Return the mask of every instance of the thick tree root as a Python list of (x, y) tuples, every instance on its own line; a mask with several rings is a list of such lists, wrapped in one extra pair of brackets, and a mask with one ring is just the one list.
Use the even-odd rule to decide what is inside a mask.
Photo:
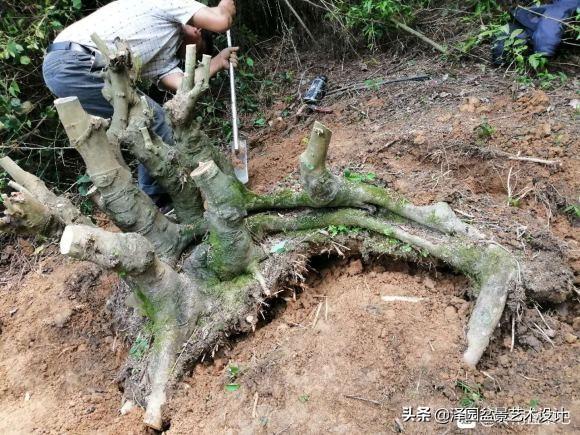
[(150, 389), (144, 423), (160, 431), (162, 425), (161, 408), (166, 399), (165, 389), (169, 381), (177, 353), (195, 326), (198, 316), (205, 310), (203, 297), (192, 280), (181, 274), (157, 258), (154, 248), (144, 237), (134, 233), (122, 234), (109, 232), (93, 227), (74, 225), (68, 225), (63, 233), (60, 244), (61, 253), (77, 259), (91, 261), (121, 274), (134, 291), (144, 313), (148, 316), (154, 335), (154, 341), (148, 368)]
[(517, 260), (508, 252), (494, 244), (481, 244), (465, 237), (452, 236), (431, 232), (412, 222), (403, 223), (374, 217), (361, 210), (349, 209), (343, 209), (333, 212), (325, 212), (307, 213), (289, 218), (271, 214), (251, 216), (247, 221), (252, 233), (259, 235), (273, 233), (314, 229), (342, 225), (361, 228), (404, 242), (435, 258), (442, 260), (472, 278), (474, 284), (480, 292), (469, 323), (469, 329), (467, 335), (468, 347), (464, 355), (465, 362), (471, 366), (475, 366), (484, 352), (504, 310), (508, 292), (517, 282)]
[(466, 224), (460, 220), (446, 203), (439, 203), (428, 206), (415, 206), (399, 195), (386, 189), (338, 177), (333, 174), (326, 168), (325, 161), (331, 137), (331, 131), (316, 121), (306, 150), (300, 157), (300, 171), (304, 192), (285, 191), (269, 195), (262, 196), (247, 192), (247, 208), (251, 211), (257, 211), (266, 209), (308, 207), (319, 208), (326, 207), (360, 207), (377, 206), (415, 222), (444, 233), (465, 235), (475, 239), (482, 239), (486, 237), (476, 229)]

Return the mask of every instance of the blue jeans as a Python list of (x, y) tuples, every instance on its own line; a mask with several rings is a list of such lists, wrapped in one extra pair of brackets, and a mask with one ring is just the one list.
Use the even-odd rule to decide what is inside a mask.
[[(100, 71), (93, 69), (93, 57), (88, 54), (70, 50), (57, 50), (47, 54), (43, 63), (43, 75), (45, 83), (53, 94), (60, 98), (76, 96), (86, 112), (94, 116), (109, 118), (113, 116), (113, 108), (103, 96), (104, 79), (100, 75)], [(165, 119), (165, 115), (160, 105), (147, 96), (150, 107), (154, 110), (154, 118), (151, 129), (168, 144), (173, 145), (173, 134)], [(165, 192), (149, 174), (143, 165), (138, 166), (138, 181), (140, 189), (150, 196), (161, 194)]]

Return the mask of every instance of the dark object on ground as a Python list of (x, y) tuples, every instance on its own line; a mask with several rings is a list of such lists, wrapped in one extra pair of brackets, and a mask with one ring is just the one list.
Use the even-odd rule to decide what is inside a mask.
[(303, 97), (303, 101), (307, 104), (311, 105), (315, 105), (320, 102), (325, 95), (326, 94), (327, 76), (323, 75), (319, 75), (312, 81), (307, 91)]
[(580, 6), (580, 0), (556, 0), (550, 4), (527, 8), (519, 6), (512, 10), (511, 13), (516, 22), (508, 25), (506, 32), (498, 37), (494, 42), (492, 49), (492, 57), (493, 61), (496, 65), (500, 65), (506, 61), (504, 54), (504, 48), (505, 42), (515, 30), (519, 29), (523, 31), (514, 37), (524, 39), (527, 43), (531, 42), (534, 53), (542, 53), (549, 57), (553, 56), (561, 41), (562, 36), (564, 32), (564, 25), (563, 21), (571, 16)]

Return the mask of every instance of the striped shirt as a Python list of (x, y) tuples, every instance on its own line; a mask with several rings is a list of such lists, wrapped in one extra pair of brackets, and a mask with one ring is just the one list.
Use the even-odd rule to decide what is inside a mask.
[(136, 64), (140, 66), (140, 76), (146, 79), (157, 80), (171, 73), (181, 71), (178, 66), (179, 62), (176, 53), (182, 41), (182, 25), (190, 21), (194, 14), (206, 6), (200, 2), (192, 0), (116, 0), (102, 7), (86, 17), (66, 28), (55, 38), (55, 42), (71, 41), (83, 45), (96, 48), (89, 35), (96, 32), (109, 46), (114, 47), (114, 41), (117, 37), (127, 42), (131, 49)]

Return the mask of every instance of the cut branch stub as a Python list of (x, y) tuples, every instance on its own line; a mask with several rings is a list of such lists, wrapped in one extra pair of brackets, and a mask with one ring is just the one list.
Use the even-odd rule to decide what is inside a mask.
[(315, 121), (309, 142), (305, 151), (300, 155), (300, 166), (301, 180), (305, 190), (309, 194), (313, 201), (321, 206), (327, 205), (334, 201), (340, 189), (341, 182), (331, 172), (327, 170), (325, 163), (329, 144), (331, 139), (332, 132), (318, 121)]
[(185, 66), (184, 73), (180, 88), (180, 92), (186, 92), (192, 89), (194, 85), (195, 81), (196, 45), (194, 44), (188, 44), (186, 47)]
[(95, 33), (92, 33), (91, 38), (104, 57), (107, 64), (107, 68), (105, 76), (105, 85), (102, 92), (104, 97), (110, 102), (113, 107), (113, 116), (107, 134), (110, 140), (115, 141), (119, 138), (127, 127), (129, 120), (129, 113), (132, 106), (138, 103), (139, 97), (132, 84), (130, 73), (133, 67), (131, 52), (128, 44), (124, 41), (117, 39), (115, 42), (115, 48), (113, 53), (104, 41)]
[[(30, 196), (43, 205), (49, 210), (50, 214), (54, 216), (64, 224), (78, 223), (79, 224), (91, 224), (90, 219), (82, 214), (71, 202), (69, 199), (63, 196), (58, 196), (48, 189), (43, 181), (34, 175), (25, 171), (16, 164), (11, 158), (7, 156), (0, 158), (0, 165), (18, 185), (25, 189)], [(20, 188), (15, 190), (23, 191)]]
[(247, 213), (245, 207), (245, 198), (243, 194), (243, 189), (234, 177), (224, 174), (213, 161), (199, 163), (199, 167), (190, 174), (201, 191), (206, 203), (206, 209), (205, 216), (208, 223), (210, 235), (207, 256), (207, 267), (212, 271), (222, 280), (226, 280), (247, 271), (255, 256), (256, 252), (252, 239), (243, 221)]
[(167, 219), (157, 208), (148, 196), (135, 186), (130, 171), (123, 162), (119, 162), (118, 146), (108, 140), (105, 130), (105, 122), (100, 118), (89, 116), (82, 108), (76, 97), (56, 99), (55, 105), (69, 138), (81, 155), (87, 167), (87, 172), (100, 194), (102, 208), (118, 227), (127, 232), (135, 232), (144, 236), (152, 243), (158, 255), (171, 264), (176, 261), (181, 253), (193, 238), (193, 234)]
[(192, 121), (195, 104), (200, 95), (209, 88), (211, 55), (203, 55), (201, 61), (195, 70), (192, 86), (191, 75), (194, 64), (195, 66), (195, 50), (190, 48), (186, 53), (186, 69), (189, 75), (186, 80), (182, 81), (182, 84), (175, 96), (164, 105), (167, 114), (173, 125), (176, 134), (178, 134), (179, 130), (188, 128), (191, 121)]
[(198, 189), (188, 175), (193, 166), (188, 168), (182, 156), (180, 148), (166, 144), (161, 138), (149, 130), (152, 113), (146, 99), (142, 97), (139, 106), (139, 110), (132, 114), (128, 128), (122, 138), (122, 143), (126, 144), (132, 153), (147, 169), (149, 173), (166, 191), (171, 197), (176, 215), (180, 223), (185, 224), (198, 223), (203, 217), (203, 205)]
[(52, 214), (48, 208), (25, 191), (13, 192), (10, 196), (6, 195), (2, 195), (2, 200), (4, 208), (3, 214), (0, 218), (0, 232), (33, 235), (39, 234), (47, 236), (55, 235), (62, 227), (62, 223)]
[(143, 237), (134, 233), (113, 233), (98, 228), (78, 225), (69, 225), (63, 233), (60, 242), (60, 253), (79, 260), (88, 260), (98, 264), (105, 268), (119, 272), (131, 274), (142, 274), (151, 266), (155, 256), (154, 247)]

